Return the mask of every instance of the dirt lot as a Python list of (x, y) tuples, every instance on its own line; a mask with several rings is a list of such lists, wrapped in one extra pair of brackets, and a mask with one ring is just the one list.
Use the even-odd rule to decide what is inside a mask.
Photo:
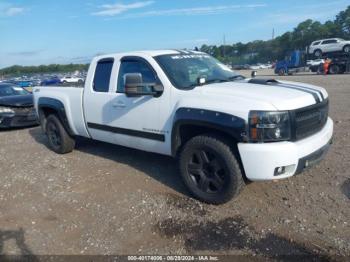
[(137, 151), (94, 141), (79, 140), (75, 152), (60, 157), (47, 148), (47, 140), (39, 128), (4, 131), (0, 132), (0, 254), (33, 254), (37, 255), (70, 254), (221, 254), (256, 254), (268, 257), (277, 255), (300, 254), (312, 255), (320, 259), (346, 260), (350, 255), (350, 75), (331, 76), (299, 75), (283, 78), (325, 86), (331, 97), (331, 116), (335, 122), (334, 144), (326, 158), (320, 165), (296, 177), (279, 182), (257, 183), (249, 184), (237, 199), (223, 206), (210, 206), (191, 199), (178, 176), (175, 161), (166, 157)]

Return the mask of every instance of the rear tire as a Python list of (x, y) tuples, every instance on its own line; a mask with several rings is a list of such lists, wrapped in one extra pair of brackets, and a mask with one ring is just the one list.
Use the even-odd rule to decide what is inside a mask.
[(46, 132), (49, 142), (49, 146), (55, 153), (60, 154), (65, 154), (73, 151), (73, 150), (75, 146), (75, 140), (69, 135), (56, 115), (52, 114), (50, 115), (49, 115), (46, 121)]
[(195, 198), (210, 204), (222, 204), (228, 202), (239, 194), (244, 185), (244, 181), (239, 163), (231, 149), (223, 139), (209, 135), (199, 136), (193, 138), (185, 144), (180, 154), (179, 163), (181, 175), (185, 184)]
[(338, 65), (334, 64), (330, 66), (329, 70), (329, 74), (333, 74), (331, 75), (335, 74), (339, 74), (340, 72), (340, 67)]
[(318, 58), (322, 56), (322, 50), (318, 49), (314, 51), (314, 56)]
[(346, 45), (345, 47), (344, 45), (343, 52), (348, 54), (349, 52), (350, 54), (350, 45)]

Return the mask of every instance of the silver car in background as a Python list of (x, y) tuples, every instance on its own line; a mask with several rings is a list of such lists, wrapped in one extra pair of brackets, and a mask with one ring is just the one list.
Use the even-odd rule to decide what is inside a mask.
[(309, 54), (313, 54), (316, 57), (320, 57), (325, 53), (335, 52), (339, 52), (343, 51), (345, 53), (350, 53), (350, 41), (345, 40), (340, 38), (331, 38), (333, 39), (328, 39), (320, 40), (312, 42), (309, 48)]

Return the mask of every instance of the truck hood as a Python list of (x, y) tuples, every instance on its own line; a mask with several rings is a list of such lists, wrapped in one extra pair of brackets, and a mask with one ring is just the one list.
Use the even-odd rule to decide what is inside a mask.
[(234, 97), (252, 101), (253, 102), (269, 103), (278, 110), (291, 110), (304, 107), (315, 104), (327, 99), (328, 95), (324, 88), (302, 83), (283, 81), (255, 79), (253, 83), (248, 78), (247, 80), (206, 85), (198, 87), (203, 96), (210, 96), (211, 98), (215, 97), (218, 99), (226, 100)]

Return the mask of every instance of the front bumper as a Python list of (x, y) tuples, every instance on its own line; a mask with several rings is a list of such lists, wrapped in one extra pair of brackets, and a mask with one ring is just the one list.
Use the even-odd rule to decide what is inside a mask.
[[(285, 142), (267, 143), (259, 144), (239, 143), (238, 147), (245, 173), (248, 179), (252, 181), (261, 181), (281, 179), (289, 177), (301, 172), (306, 168), (319, 162), (325, 155), (329, 147), (333, 134), (333, 122), (329, 117), (327, 122), (323, 129), (314, 135), (297, 142)], [(285, 167), (285, 172), (279, 175), (276, 174), (276, 169), (280, 167)]]
[(36, 114), (34, 110), (31, 111), (27, 113), (16, 113), (12, 116), (2, 115), (0, 113), (0, 128), (11, 128), (22, 127), (33, 126), (38, 124), (38, 120)]

